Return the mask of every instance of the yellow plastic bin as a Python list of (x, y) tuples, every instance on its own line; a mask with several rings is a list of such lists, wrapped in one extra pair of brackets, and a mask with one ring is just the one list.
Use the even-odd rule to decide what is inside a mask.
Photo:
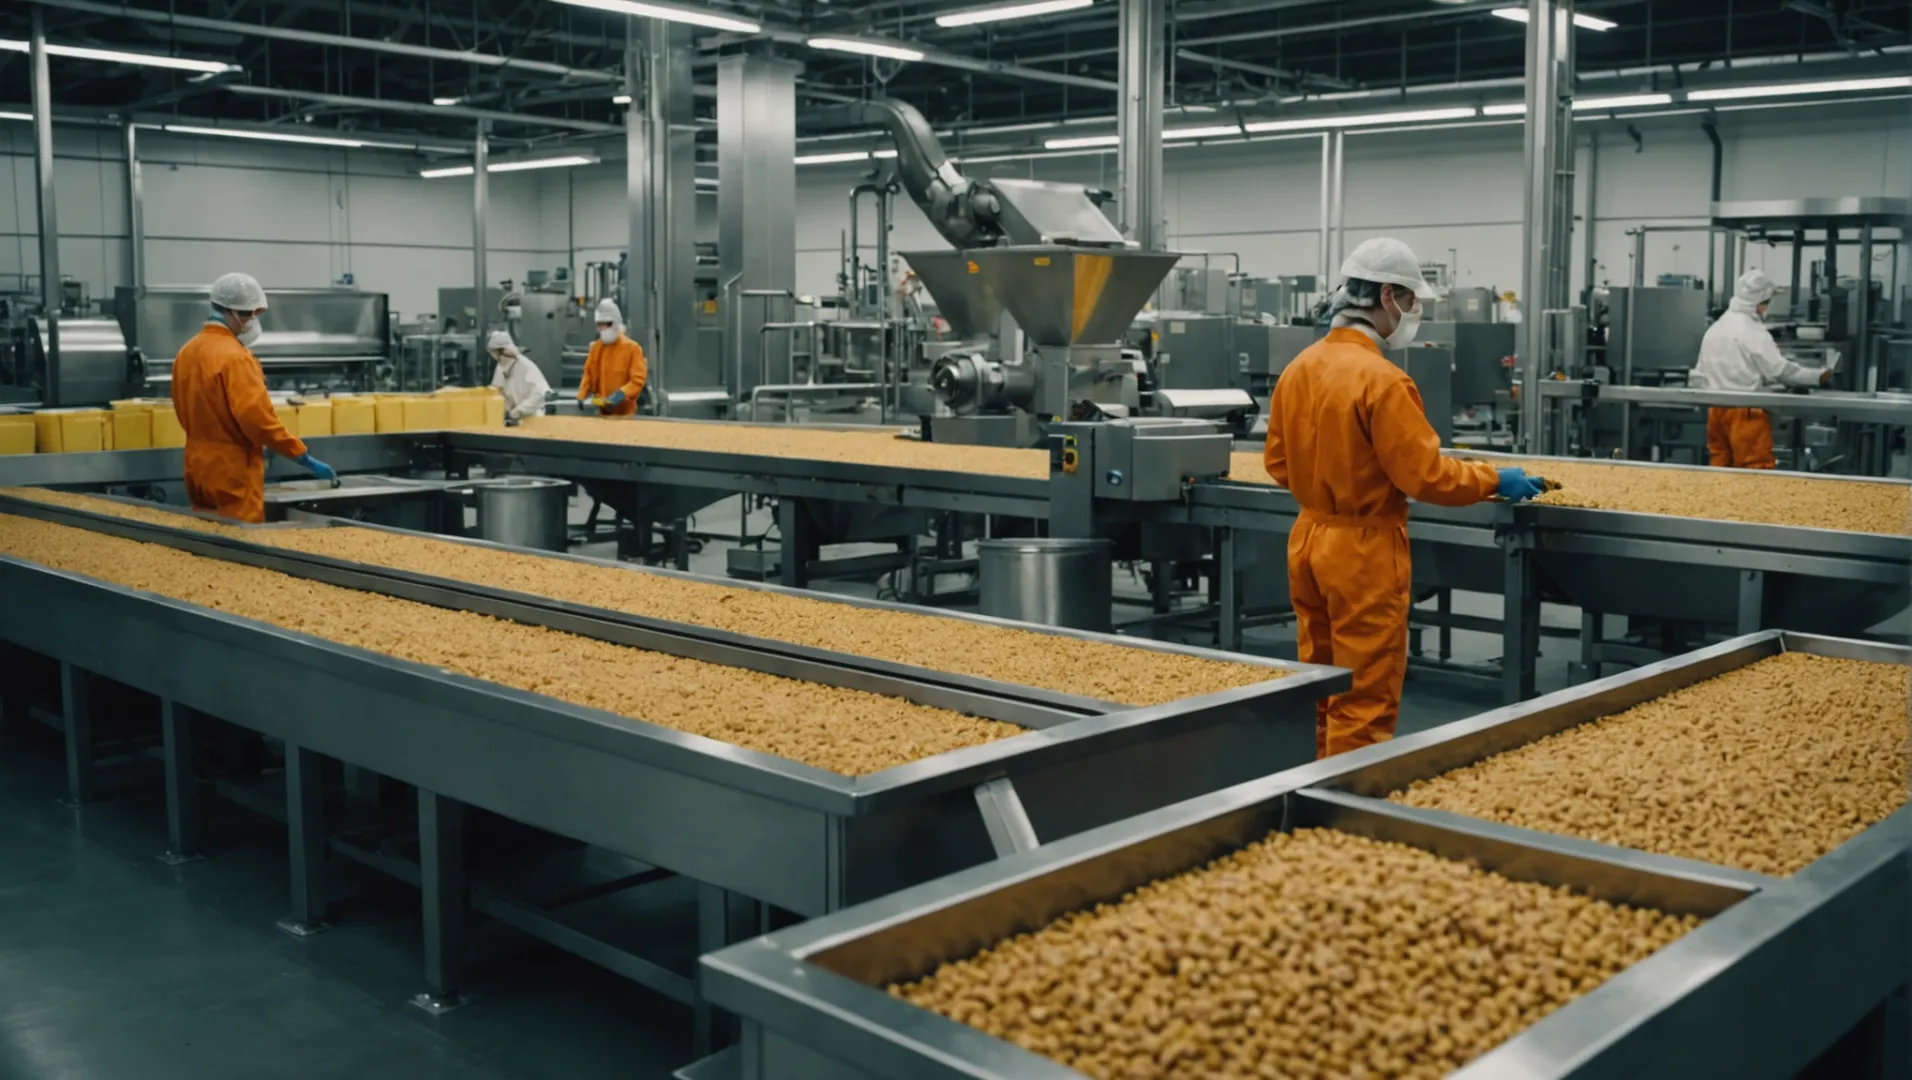
[(374, 399), (367, 397), (333, 397), (331, 401), (332, 433), (336, 435), (370, 434), (377, 432), (376, 405)]
[(0, 455), (33, 454), (36, 449), (36, 431), (33, 417), (28, 414), (0, 415)]
[(56, 409), (39, 411), (33, 414), (36, 437), (36, 451), (41, 453), (97, 452), (107, 448), (107, 411), (99, 409)]
[(153, 433), (155, 410), (150, 407), (143, 408), (115, 408), (111, 415), (112, 448), (116, 450), (150, 449), (153, 445)]
[(406, 398), (403, 403), (404, 415), (404, 429), (410, 431), (440, 430), (450, 426), (449, 399), (426, 397)]
[(485, 420), (484, 398), (467, 394), (459, 394), (437, 398), (445, 410), (445, 426), (455, 428), (481, 427)]
[(484, 425), (490, 427), (504, 427), (506, 416), (506, 405), (502, 394), (491, 390), (483, 400), (484, 408)]
[(405, 397), (398, 395), (380, 395), (374, 400), (375, 418), (375, 432), (380, 433), (403, 432), (406, 428)]
[(290, 434), (296, 437), (301, 435), (299, 424), (298, 407), (285, 402), (274, 401), (274, 410), (278, 419)]
[(334, 415), (333, 406), (329, 403), (309, 403), (299, 406), (298, 411), (299, 434), (302, 439), (318, 436), (328, 436), (334, 434)]
[(185, 434), (173, 409), (169, 407), (155, 409), (151, 414), (151, 445), (155, 448), (176, 448), (185, 446)]

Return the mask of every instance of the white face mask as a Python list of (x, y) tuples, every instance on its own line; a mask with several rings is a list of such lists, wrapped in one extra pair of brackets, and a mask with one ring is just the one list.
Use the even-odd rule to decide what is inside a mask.
[(244, 322), (235, 336), (240, 343), (249, 347), (258, 339), (262, 332), (260, 320), (256, 317)]
[(605, 328), (601, 328), (598, 333), (600, 341), (606, 344), (612, 344), (616, 342), (618, 338), (618, 331), (616, 326)]
[(1407, 347), (1416, 339), (1423, 315), (1418, 304), (1413, 310), (1400, 313), (1396, 329), (1384, 338), (1386, 348), (1397, 349)]

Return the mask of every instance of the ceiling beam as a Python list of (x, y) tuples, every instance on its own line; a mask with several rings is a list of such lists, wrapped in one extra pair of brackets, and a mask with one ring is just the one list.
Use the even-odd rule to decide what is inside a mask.
[(438, 106), (423, 102), (359, 97), (235, 84), (227, 88), (232, 92), (243, 95), (348, 107), (371, 111), (397, 112), (446, 118), (458, 118), (560, 128), (591, 133), (621, 133), (625, 130), (618, 125), (593, 121), (456, 106)]

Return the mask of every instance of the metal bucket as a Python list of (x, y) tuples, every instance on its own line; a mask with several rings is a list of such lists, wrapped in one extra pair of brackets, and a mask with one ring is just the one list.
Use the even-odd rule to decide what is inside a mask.
[(507, 477), (475, 485), (479, 534), (485, 540), (512, 546), (562, 552), (567, 549), (567, 515), (571, 485), (568, 481), (538, 477)]
[(1064, 539), (1000, 539), (979, 541), (980, 609), (984, 615), (1040, 624), (1106, 632), (1111, 629), (1112, 585), (1112, 542), (1105, 540)]

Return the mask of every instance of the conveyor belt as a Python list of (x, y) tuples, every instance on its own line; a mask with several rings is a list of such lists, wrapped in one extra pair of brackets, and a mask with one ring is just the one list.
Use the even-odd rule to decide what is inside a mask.
[[(1773, 632), (1745, 638), (1621, 676), (1314, 764), (959, 874), (706, 957), (701, 961), (708, 998), (746, 1019), (743, 1049), (723, 1062), (751, 1075), (779, 1076), (800, 1063), (822, 1075), (1055, 1078), (1079, 1075), (1039, 1056), (897, 1000), (882, 989), (1063, 915), (1122, 897), (1146, 882), (1180, 873), (1250, 844), (1275, 829), (1327, 828), (1408, 846), (1521, 880), (1571, 888), (1602, 899), (1704, 916), (1706, 923), (1454, 1072), (1456, 1078), (1683, 1080), (1699, 1075), (1790, 1080), (1850, 1033), (1853, 1053), (1824, 1075), (1886, 1080), (1912, 1071), (1894, 1000), (1908, 982), (1906, 844), (1912, 837), (1912, 809), (1897, 810), (1786, 879), (1389, 803), (1373, 797), (1789, 651), (1905, 667), (1912, 650)], [(1142, 996), (1097, 998), (1112, 1008), (1065, 1008), (1058, 1021), (1130, 1024), (1123, 1012)], [(1203, 1029), (1237, 1022), (1224, 1011), (1180, 1019), (1199, 1056)], [(1207, 926), (1179, 944), (1197, 971), (1212, 947)], [(1319, 965), (1347, 962), (1306, 950), (1306, 936), (1284, 961)], [(1508, 796), (1551, 799), (1573, 773)], [(1160, 977), (1172, 1013), (1186, 962)], [(1430, 894), (1405, 919), (1445, 923)], [(1490, 922), (1481, 924), (1477, 947), (1492, 950), (1506, 943)], [(1578, 923), (1561, 931), (1564, 954), (1587, 945)], [(1372, 968), (1347, 972), (1357, 999), (1363, 981), (1389, 977)], [(1372, 907), (1347, 916), (1328, 898), (1316, 918), (1372, 917)], [(1695, 739), (1691, 753), (1731, 758), (1730, 748)], [(1696, 813), (1689, 828), (1731, 828), (1733, 824)], [(1508, 970), (1489, 962), (1478, 981), (1503, 982)], [(1346, 1043), (1317, 1049), (1345, 1056), (1363, 1048)], [(1389, 1017), (1361, 1015), (1391, 1032)]]

